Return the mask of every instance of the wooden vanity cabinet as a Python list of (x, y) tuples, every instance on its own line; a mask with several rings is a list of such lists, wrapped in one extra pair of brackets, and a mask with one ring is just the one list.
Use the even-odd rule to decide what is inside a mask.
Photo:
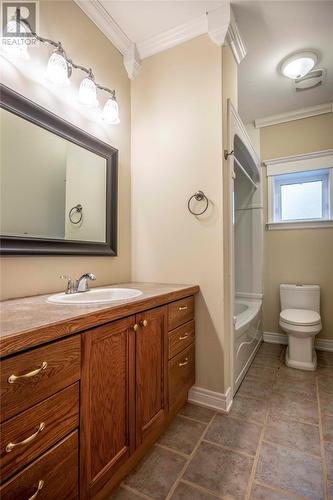
[[(116, 486), (134, 467), (160, 435), (186, 401), (188, 390), (194, 382), (195, 366), (195, 353), (194, 296), (190, 295), (164, 304), (150, 302), (151, 308), (119, 319), (115, 319), (73, 335), (5, 357), (0, 360), (0, 400), (2, 408), (0, 414), (0, 465), (2, 469), (0, 496), (7, 500), (24, 500), (38, 496), (47, 500), (106, 498)], [(124, 306), (124, 314), (132, 311)]]
[(128, 459), (135, 446), (135, 332), (133, 328), (135, 323), (135, 317), (132, 316), (92, 329), (82, 335), (81, 411), (80, 428), (80, 460), (81, 464), (80, 477), (81, 498), (91, 498), (112, 475), (115, 470)]
[(136, 335), (136, 445), (139, 446), (144, 440), (151, 433), (163, 423), (167, 412), (167, 348), (168, 350), (166, 321), (167, 319), (167, 312), (166, 307), (160, 307), (140, 314), (136, 316), (136, 321), (138, 328)]

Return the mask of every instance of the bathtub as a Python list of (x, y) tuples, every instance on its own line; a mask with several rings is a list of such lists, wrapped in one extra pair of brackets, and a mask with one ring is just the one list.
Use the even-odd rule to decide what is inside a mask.
[(236, 298), (234, 306), (234, 391), (234, 395), (239, 387), (262, 341), (262, 330), (261, 326), (262, 314), (262, 300), (245, 299)]

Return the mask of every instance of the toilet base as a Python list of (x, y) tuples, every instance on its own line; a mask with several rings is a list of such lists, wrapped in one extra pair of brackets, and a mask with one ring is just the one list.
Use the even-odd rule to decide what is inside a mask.
[(312, 359), (308, 361), (302, 360), (303, 361), (299, 360), (290, 359), (289, 354), (289, 345), (286, 350), (285, 359), (286, 366), (297, 369), (305, 370), (310, 371), (315, 371), (317, 367), (317, 357), (315, 349), (312, 349)]

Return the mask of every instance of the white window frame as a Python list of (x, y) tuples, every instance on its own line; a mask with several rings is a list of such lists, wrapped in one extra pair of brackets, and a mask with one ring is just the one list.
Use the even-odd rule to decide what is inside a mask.
[[(310, 228), (333, 227), (333, 149), (295, 156), (279, 158), (264, 162), (267, 168), (268, 186), (268, 216), (267, 225), (268, 229), (295, 229)], [(299, 182), (304, 182), (312, 180), (320, 180), (326, 183), (327, 189), (323, 191), (324, 196), (323, 201), (323, 217), (319, 219), (308, 219), (285, 221), (281, 221), (281, 204), (279, 201), (281, 182), (275, 178), (280, 175), (300, 173)], [(303, 176), (306, 171), (315, 171), (318, 170), (318, 173), (313, 172), (313, 176)], [(283, 182), (285, 184), (289, 183), (293, 184), (297, 182), (297, 178), (295, 180)]]

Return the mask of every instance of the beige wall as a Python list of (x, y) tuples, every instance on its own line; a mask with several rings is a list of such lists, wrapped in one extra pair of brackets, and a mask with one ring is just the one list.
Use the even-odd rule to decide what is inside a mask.
[[(318, 338), (333, 339), (333, 228), (313, 229), (272, 231), (265, 230), (264, 243), (264, 331), (279, 332), (278, 320), (280, 308), (279, 299), (279, 284), (284, 282), (289, 283), (294, 283), (298, 282), (318, 284), (321, 286), (321, 310), (323, 329)], [(323, 115), (262, 128), (260, 132), (261, 154), (262, 161), (273, 158), (310, 152), (324, 149), (333, 148), (333, 114)], [(265, 214), (267, 219), (267, 183), (266, 181)]]
[[(206, 35), (193, 40), (144, 60), (139, 74), (132, 84), (132, 217), (133, 240), (132, 255), (133, 279), (140, 280), (199, 284), (201, 291), (197, 301), (197, 385), (217, 391), (224, 391), (223, 360), (224, 356), (222, 315), (223, 299), (222, 244), (222, 149), (221, 48), (213, 44)], [(210, 208), (204, 216), (196, 218), (187, 211), (187, 200), (197, 189), (202, 189), (210, 199)]]
[[(44, 257), (39, 256), (25, 257), (1, 257), (1, 269), (2, 299), (6, 298), (57, 291), (63, 289), (64, 283), (59, 279), (59, 275), (64, 273), (76, 276), (88, 271), (94, 272), (97, 277), (96, 285), (129, 280), (130, 276), (130, 82), (124, 68), (121, 55), (73, 1), (60, 1), (40, 0), (40, 32), (42, 36), (62, 41), (63, 45), (75, 62), (93, 68), (97, 81), (116, 90), (121, 114), (121, 123), (117, 126), (105, 126), (95, 117), (91, 118), (91, 111), (86, 111), (77, 103), (76, 94), (82, 74), (74, 72), (70, 88), (60, 90), (53, 88), (44, 81), (44, 74), (50, 50), (44, 46), (33, 49), (31, 60), (26, 62), (20, 61), (16, 66), (2, 61), (1, 68), (2, 82), (83, 129), (109, 143), (119, 150), (119, 204), (118, 257), (82, 257), (78, 256)], [(101, 99), (107, 99), (105, 94)]]

